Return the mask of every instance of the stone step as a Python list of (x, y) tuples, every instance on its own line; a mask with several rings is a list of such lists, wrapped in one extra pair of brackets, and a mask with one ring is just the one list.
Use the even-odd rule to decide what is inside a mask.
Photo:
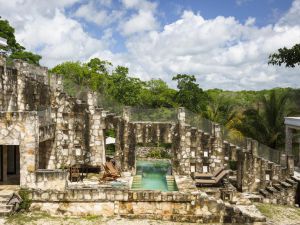
[(260, 189), (259, 192), (259, 193), (265, 197), (267, 197), (271, 194), (269, 192), (264, 189)]
[(294, 186), (298, 184), (297, 182), (292, 179), (286, 179), (286, 182)]
[(282, 191), (285, 189), (279, 184), (273, 184), (273, 187), (277, 189), (278, 191)]
[(292, 187), (292, 185), (286, 182), (280, 182), (281, 186), (285, 188), (285, 189), (288, 188)]
[(290, 178), (296, 182), (300, 182), (300, 178), (299, 180), (296, 176), (293, 176)]
[(278, 192), (278, 190), (276, 188), (272, 187), (266, 187), (266, 189), (265, 190), (272, 194), (274, 194)]
[(0, 211), (7, 210), (12, 210), (13, 209), (13, 205), (7, 205), (4, 204), (0, 205)]
[(0, 217), (10, 216), (8, 215), (10, 215), (12, 211), (10, 210), (2, 210), (4, 211), (0, 210)]

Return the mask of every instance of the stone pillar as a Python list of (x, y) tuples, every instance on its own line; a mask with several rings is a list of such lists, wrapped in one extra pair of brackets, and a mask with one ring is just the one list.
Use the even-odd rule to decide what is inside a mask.
[(127, 122), (131, 121), (130, 120), (130, 110), (131, 108), (127, 106), (126, 105), (123, 109), (123, 119)]
[(3, 182), (6, 182), (7, 180), (7, 147), (5, 144), (2, 149), (3, 149), (3, 157), (2, 155), (3, 159), (3, 165), (1, 165), (2, 167), (3, 178)]
[(104, 131), (105, 127), (103, 119), (106, 116), (104, 110), (103, 112), (99, 109), (96, 108), (96, 93), (90, 91), (87, 95), (87, 101), (89, 112), (89, 138), (90, 162), (92, 165), (99, 166), (103, 163), (105, 163), (105, 145), (104, 134), (103, 129)]
[(123, 115), (122, 117), (124, 122), (123, 125), (123, 145), (123, 149), (121, 150), (123, 155), (122, 160), (123, 158), (122, 166), (124, 170), (128, 170), (129, 169), (128, 160), (130, 140), (129, 139), (129, 130), (130, 112), (130, 107), (127, 107), (127, 106), (123, 108)]
[(290, 175), (293, 176), (294, 172), (294, 159), (293, 155), (288, 155), (287, 158), (287, 167)]
[(300, 167), (300, 136), (298, 139), (299, 146), (298, 151), (299, 151), (298, 154), (298, 162), (297, 166)]
[(256, 140), (252, 140), (251, 148), (253, 156), (256, 157), (258, 157), (258, 141)]
[(0, 54), (0, 67), (2, 67), (4, 68), (0, 70), (0, 111), (5, 111), (5, 96), (4, 89), (5, 85), (3, 81), (6, 71), (6, 57), (5, 59), (4, 55)]
[(227, 167), (227, 165), (225, 161), (225, 155), (223, 147), (223, 141), (221, 127), (219, 124), (214, 123), (213, 126), (213, 133), (214, 139), (213, 148), (211, 154), (211, 156), (212, 162), (210, 166), (212, 171), (221, 167)]
[(17, 70), (17, 110), (20, 111), (25, 111), (24, 93), (25, 89), (25, 75), (23, 72), (23, 62), (19, 60), (14, 60), (14, 65)]
[(177, 118), (178, 116), (178, 121), (180, 125), (184, 125), (185, 123), (185, 119), (186, 115), (185, 112), (185, 108), (184, 107), (180, 107), (179, 109), (178, 107), (178, 111)]
[(292, 128), (291, 128), (287, 126), (285, 128), (285, 151), (287, 156), (292, 155), (292, 146), (293, 132)]
[(287, 160), (286, 159), (287, 164), (288, 165), (286, 165), (289, 170), (290, 173), (293, 173), (294, 167), (294, 162), (292, 150), (293, 134), (293, 129), (287, 126), (285, 128), (285, 149)]
[(36, 179), (35, 172), (38, 167), (38, 159), (39, 137), (39, 129), (38, 125), (37, 116), (36, 114), (32, 114), (27, 116), (24, 126), (24, 129), (26, 126), (24, 137), (20, 142), (20, 148), (19, 146), (20, 154), (20, 186), (26, 188), (35, 188)]

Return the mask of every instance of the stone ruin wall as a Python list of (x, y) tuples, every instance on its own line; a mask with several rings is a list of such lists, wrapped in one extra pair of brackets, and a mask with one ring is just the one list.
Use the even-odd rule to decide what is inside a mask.
[[(31, 66), (23, 62), (17, 61), (10, 68), (6, 66), (5, 59), (0, 57), (0, 99), (2, 111), (17, 111), (21, 112), (36, 111), (40, 109), (51, 108), (51, 118), (53, 126), (39, 126), (40, 131), (37, 135), (39, 138), (33, 158), (35, 165), (34, 169), (59, 169), (78, 162), (87, 162), (93, 165), (101, 165), (105, 160), (105, 143), (104, 130), (112, 128), (116, 131), (116, 158), (120, 163), (123, 170), (134, 170), (135, 164), (136, 146), (140, 143), (172, 143), (172, 156), (173, 173), (191, 175), (195, 172), (203, 172), (203, 166), (207, 165), (209, 173), (222, 166), (227, 167), (230, 161), (236, 161), (238, 166), (237, 173), (237, 186), (240, 191), (256, 191), (269, 185), (283, 180), (290, 175), (287, 169), (258, 157), (256, 151), (255, 143), (253, 140), (247, 149), (240, 149), (226, 142), (222, 138), (221, 131), (219, 125), (214, 125), (211, 135), (184, 123), (184, 112), (179, 111), (178, 123), (136, 122), (130, 122), (128, 113), (125, 109), (122, 117), (114, 115), (96, 106), (93, 94), (89, 93), (86, 102), (72, 97), (63, 92), (61, 79), (55, 75), (48, 77), (48, 71), (44, 68)], [(24, 137), (17, 136), (10, 141), (25, 142)], [(53, 133), (53, 137), (45, 138), (47, 132)], [(270, 175), (271, 180), (266, 180), (266, 173)]]
[(33, 112), (28, 113), (18, 112), (0, 112), (0, 128), (1, 126), (0, 135), (0, 145), (18, 145), (20, 153), (20, 185), (27, 187), (35, 188), (35, 178), (36, 164), (38, 163), (37, 154), (39, 145), (38, 134), (37, 114)]
[[(104, 126), (104, 122), (102, 109), (96, 108), (91, 100), (94, 96), (88, 96), (90, 100), (86, 102), (72, 97), (63, 92), (61, 77), (54, 75), (49, 76), (46, 68), (33, 66), (21, 61), (16, 60), (11, 66), (6, 66), (6, 59), (0, 56), (0, 111), (4, 113), (9, 112), (18, 112), (25, 115), (35, 112), (35, 122), (39, 124), (38, 133), (34, 133), (38, 141), (35, 153), (33, 157), (35, 159), (34, 170), (41, 169), (59, 169), (78, 162), (89, 162), (94, 165), (100, 165), (105, 161), (104, 139), (103, 132)], [(5, 143), (5, 145), (12, 145), (15, 143), (27, 142), (22, 135), (10, 139), (10, 143)], [(11, 128), (2, 126), (0, 130), (5, 133)], [(46, 119), (45, 112), (49, 112)], [(21, 164), (25, 163), (21, 157)], [(23, 151), (22, 146), (20, 146), (20, 151)], [(26, 122), (26, 126), (30, 129), (30, 127)], [(25, 123), (25, 120), (19, 123)]]

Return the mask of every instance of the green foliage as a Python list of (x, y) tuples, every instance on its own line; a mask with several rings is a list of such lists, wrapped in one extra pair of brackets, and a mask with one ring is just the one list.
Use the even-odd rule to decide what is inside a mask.
[(20, 189), (19, 192), (19, 194), (23, 201), (21, 202), (19, 206), (19, 210), (24, 211), (29, 211), (29, 209), (31, 205), (32, 202), (30, 198), (29, 197), (30, 192), (29, 191), (28, 189)]
[(120, 66), (116, 66), (118, 67), (115, 69), (110, 77), (111, 84), (112, 84), (110, 88), (109, 89), (109, 93), (113, 95), (115, 99), (118, 99), (118, 101), (126, 105), (132, 106), (135, 105), (139, 105), (141, 102), (140, 94), (144, 84), (140, 79), (131, 77), (128, 76), (128, 68)]
[(1, 37), (7, 40), (7, 46), (0, 46), (0, 49), (7, 51), (9, 53), (9, 59), (20, 59), (26, 61), (31, 64), (39, 65), (39, 62), (41, 58), (41, 56), (28, 51), (25, 51), (25, 47), (24, 47), (17, 42), (14, 35), (15, 31), (13, 27), (11, 27), (11, 26), (7, 20), (2, 20), (0, 16), (0, 37)]
[(17, 52), (12, 52), (12, 54), (10, 56), (11, 59), (20, 59), (27, 62), (31, 64), (38, 65), (39, 65), (39, 61), (40, 61), (42, 57), (39, 55), (35, 54), (31, 52), (25, 51), (15, 51)]
[(107, 129), (105, 132), (105, 136), (107, 137), (111, 137), (115, 138), (116, 136), (115, 130), (113, 129)]
[(237, 161), (229, 161), (229, 168), (232, 170), (237, 170)]
[(278, 49), (278, 53), (271, 54), (269, 57), (269, 61), (268, 63), (273, 65), (277, 65), (282, 66), (280, 65), (285, 64), (286, 67), (295, 67), (296, 65), (300, 65), (300, 44), (296, 44), (291, 48), (289, 49), (285, 47), (283, 48)]
[(177, 81), (177, 87), (179, 91), (178, 91), (176, 95), (176, 99), (177, 101), (180, 105), (185, 107), (193, 112), (198, 112), (205, 111), (209, 99), (207, 93), (204, 92), (199, 86), (196, 82), (196, 79), (194, 75), (180, 74), (179, 74), (175, 76), (171, 79)]
[(148, 158), (163, 159), (167, 159), (171, 158), (171, 157), (165, 149), (153, 148), (153, 150), (152, 148), (146, 156)]
[(242, 122), (238, 128), (240, 130), (247, 136), (256, 139), (260, 142), (265, 144), (272, 148), (276, 148), (280, 147), (283, 143), (284, 139), (284, 117), (288, 115), (290, 110), (288, 107), (289, 92), (283, 94), (279, 94), (273, 91), (268, 96), (262, 95), (260, 101), (256, 107), (249, 108), (244, 111), (243, 116)]

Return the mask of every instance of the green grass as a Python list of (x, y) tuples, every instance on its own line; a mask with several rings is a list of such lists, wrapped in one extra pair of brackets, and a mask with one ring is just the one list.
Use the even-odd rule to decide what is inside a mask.
[(7, 222), (7, 224), (19, 224), (17, 225), (33, 224), (33, 222), (43, 219), (54, 219), (56, 218), (44, 212), (36, 212), (34, 213), (16, 213), (8, 217)]
[(52, 216), (49, 214), (45, 212), (35, 211), (36, 212), (26, 213), (17, 213), (12, 215), (7, 218), (6, 224), (16, 225), (20, 225), (35, 224), (39, 221), (42, 220), (51, 221), (60, 223), (61, 222), (69, 222), (71, 224), (78, 224), (78, 222), (83, 221), (92, 222), (92, 224), (101, 224), (102, 221), (103, 223), (103, 217), (101, 216), (92, 215), (76, 217), (74, 216), (70, 217), (66, 216)]
[(298, 222), (299, 224), (300, 218), (300, 208), (293, 207), (280, 205), (267, 204), (261, 203), (257, 203), (256, 206), (260, 211), (261, 213), (267, 217), (267, 219), (275, 222), (279, 224), (284, 224), (293, 223), (293, 221)]

